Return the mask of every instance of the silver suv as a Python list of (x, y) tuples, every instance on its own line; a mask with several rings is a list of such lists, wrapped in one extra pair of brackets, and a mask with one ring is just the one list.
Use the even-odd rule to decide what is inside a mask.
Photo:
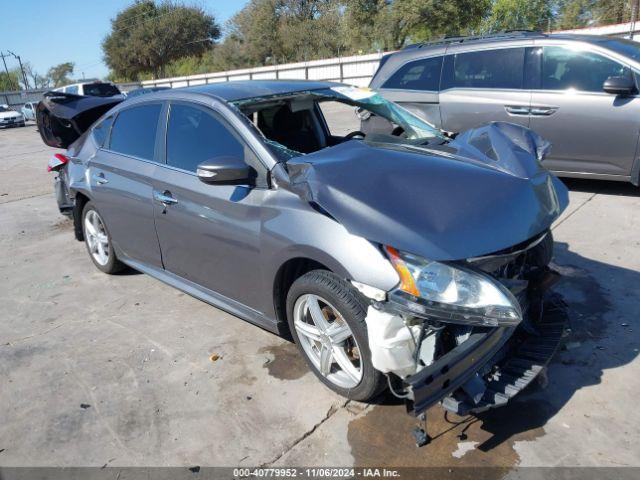
[(512, 32), (486, 37), (462, 37), (411, 46), (385, 57), (371, 84), (388, 99), (399, 103), (445, 131), (458, 132), (492, 121), (507, 121), (528, 127), (553, 144), (553, 148), (543, 163), (546, 167), (560, 176), (630, 181), (636, 185), (640, 182), (640, 161), (638, 157), (638, 138), (640, 130), (640, 101), (637, 84), (640, 67), (640, 43), (612, 37), (522, 32)]

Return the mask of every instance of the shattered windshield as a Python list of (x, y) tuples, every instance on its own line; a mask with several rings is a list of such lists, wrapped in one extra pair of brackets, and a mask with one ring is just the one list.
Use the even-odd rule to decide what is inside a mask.
[[(447, 140), (446, 136), (436, 128), (399, 105), (385, 99), (372, 89), (347, 86), (336, 86), (330, 88), (305, 91), (240, 100), (233, 103), (259, 132), (264, 138), (266, 145), (280, 161), (286, 161), (291, 158), (310, 153), (354, 139), (366, 141), (422, 145), (434, 142), (440, 143)], [(332, 120), (340, 124), (350, 124), (350, 128), (335, 132), (330, 124)], [(342, 104), (342, 110), (321, 108), (326, 104)], [(364, 126), (374, 120), (376, 121), (376, 129), (368, 129)], [(380, 132), (380, 124), (385, 125)]]
[(412, 140), (422, 139), (427, 140), (437, 138), (445, 140), (447, 138), (436, 128), (399, 105), (393, 102), (387, 100), (375, 91), (368, 88), (362, 88), (346, 86), (340, 86), (311, 92), (314, 95), (321, 98), (325, 98), (337, 100), (342, 99), (347, 103), (383, 118), (402, 128), (405, 133), (405, 138)]

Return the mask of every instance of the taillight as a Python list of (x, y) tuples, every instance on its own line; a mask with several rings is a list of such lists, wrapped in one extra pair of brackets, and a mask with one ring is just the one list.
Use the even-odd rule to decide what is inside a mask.
[(53, 156), (49, 161), (47, 169), (48, 172), (57, 171), (63, 167), (64, 165), (68, 163), (69, 159), (65, 155), (57, 153), (53, 155)]

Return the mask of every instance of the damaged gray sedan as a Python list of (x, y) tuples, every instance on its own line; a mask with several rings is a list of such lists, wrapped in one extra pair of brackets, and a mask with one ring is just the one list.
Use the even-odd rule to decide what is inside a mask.
[[(503, 404), (531, 381), (554, 353), (564, 326), (545, 305), (545, 291), (555, 278), (548, 266), (554, 245), (549, 227), (568, 204), (567, 190), (540, 162), (550, 146), (527, 128), (499, 122), (448, 137), (406, 110), (371, 91), (328, 82), (256, 81), (224, 83), (157, 92), (117, 104), (113, 99), (82, 99), (68, 94), (50, 93), (37, 109), (40, 132), (46, 144), (69, 149), (53, 157), (49, 169), (57, 173), (56, 188), (60, 211), (73, 216), (76, 239), (85, 241), (91, 261), (104, 273), (115, 273), (128, 265), (272, 332), (292, 336), (313, 373), (332, 390), (351, 399), (367, 402), (386, 388), (406, 400), (411, 413), (418, 415), (437, 402), (457, 413), (473, 412)], [(345, 131), (346, 121), (354, 118), (376, 129)], [(340, 128), (329, 128), (329, 104), (338, 114)]]

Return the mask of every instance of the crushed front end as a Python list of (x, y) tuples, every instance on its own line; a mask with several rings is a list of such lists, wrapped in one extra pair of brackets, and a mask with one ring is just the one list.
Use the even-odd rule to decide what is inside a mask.
[(390, 389), (396, 395), (406, 399), (408, 411), (417, 417), (439, 401), (446, 410), (463, 415), (502, 405), (528, 385), (541, 371), (555, 352), (566, 327), (564, 314), (558, 299), (547, 291), (559, 276), (548, 267), (554, 246), (550, 230), (539, 235), (511, 248), (488, 255), (459, 262), (419, 262), (392, 249), (386, 249), (402, 280), (398, 288), (388, 293), (385, 301), (374, 301), (368, 310), (367, 323), (373, 366), (388, 375)]

